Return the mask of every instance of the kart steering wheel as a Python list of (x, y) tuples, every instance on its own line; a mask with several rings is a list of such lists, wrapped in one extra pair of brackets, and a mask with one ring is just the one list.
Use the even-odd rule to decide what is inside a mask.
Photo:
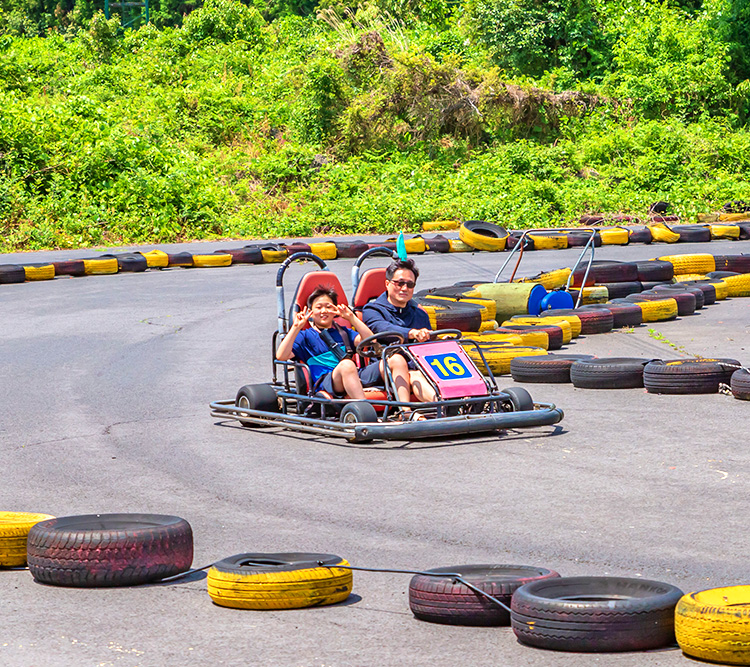
[(356, 353), (363, 357), (372, 359), (381, 357), (382, 347), (378, 341), (385, 338), (397, 339), (394, 341), (389, 341), (398, 344), (403, 344), (406, 338), (400, 333), (393, 331), (387, 331), (374, 334), (360, 341), (356, 349)]
[(440, 335), (449, 335), (452, 336), (444, 340), (457, 340), (461, 338), (463, 333), (462, 331), (455, 329), (441, 329), (437, 330), (431, 331), (430, 336), (430, 340), (435, 340)]

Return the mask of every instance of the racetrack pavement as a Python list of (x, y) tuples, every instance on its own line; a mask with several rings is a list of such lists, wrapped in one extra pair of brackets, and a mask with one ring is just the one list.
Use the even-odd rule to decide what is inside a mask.
[[(567, 575), (621, 575), (663, 580), (687, 591), (748, 583), (745, 522), (750, 456), (746, 444), (750, 404), (727, 396), (653, 396), (642, 390), (585, 390), (566, 385), (524, 385), (537, 400), (555, 402), (567, 415), (560, 424), (497, 435), (441, 441), (363, 445), (270, 429), (245, 429), (209, 416), (210, 401), (232, 398), (240, 385), (270, 380), (271, 335), (276, 325), (275, 264), (207, 269), (173, 269), (0, 286), (0, 403), (1, 509), (63, 515), (117, 512), (151, 512), (184, 516), (194, 529), (196, 568), (240, 552), (310, 551), (337, 554), (362, 567), (419, 569), (473, 563), (511, 563), (543, 566)], [(281, 612), (236, 611), (211, 604), (203, 572), (177, 582), (118, 589), (66, 589), (36, 584), (27, 571), (0, 571), (0, 665), (94, 666), (271, 665), (291, 666), (406, 665), (690, 665), (677, 648), (658, 652), (595, 655), (554, 653), (521, 646), (509, 628), (470, 628), (435, 625), (414, 620), (408, 605), (408, 575), (355, 572), (353, 596), (342, 605)], [(678, 320), (573, 340), (568, 352), (667, 359), (681, 356), (656, 334), (688, 353), (733, 358), (749, 364), (750, 299), (730, 299)], [(491, 281), (506, 255), (476, 254), (421, 255), (419, 289), (474, 278)], [(730, 254), (750, 251), (748, 242), (597, 248), (596, 259), (642, 259), (688, 251)], [(575, 250), (526, 253), (521, 275), (571, 265), (579, 253)], [(0, 256), (1, 263), (90, 256), (85, 251)], [(329, 263), (348, 289), (352, 259)], [(289, 297), (303, 269), (290, 268), (285, 285)], [(240, 244), (220, 243), (179, 247), (203, 251)]]

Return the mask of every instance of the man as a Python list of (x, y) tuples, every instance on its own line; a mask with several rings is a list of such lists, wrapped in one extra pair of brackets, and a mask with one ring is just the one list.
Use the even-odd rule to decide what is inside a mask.
[[(411, 299), (420, 273), (411, 259), (393, 261), (386, 270), (386, 291), (375, 300), (365, 305), (362, 312), (364, 323), (375, 333), (391, 331), (401, 333), (406, 341), (424, 342), (430, 339), (431, 327), (428, 315)], [(435, 400), (435, 392), (422, 373), (416, 370), (409, 371), (411, 390), (419, 401), (430, 402)]]

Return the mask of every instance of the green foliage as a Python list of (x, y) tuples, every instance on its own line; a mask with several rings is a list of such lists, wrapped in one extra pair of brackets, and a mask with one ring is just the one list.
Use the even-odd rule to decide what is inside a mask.
[(209, 39), (227, 43), (241, 40), (253, 44), (260, 42), (262, 37), (262, 32), (265, 22), (257, 10), (248, 7), (237, 0), (206, 0), (203, 6), (190, 14), (184, 22), (184, 31), (188, 39), (197, 42)]

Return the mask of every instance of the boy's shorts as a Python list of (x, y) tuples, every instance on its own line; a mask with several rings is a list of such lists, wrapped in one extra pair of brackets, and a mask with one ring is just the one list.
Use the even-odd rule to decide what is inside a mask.
[[(374, 360), (366, 366), (359, 369), (358, 374), (363, 388), (378, 386), (384, 386), (384, 382), (380, 375), (379, 366), (379, 360)], [(333, 387), (332, 372), (328, 372), (317, 380), (315, 387), (315, 391), (325, 391), (335, 398), (343, 398), (343, 394), (338, 394)]]

